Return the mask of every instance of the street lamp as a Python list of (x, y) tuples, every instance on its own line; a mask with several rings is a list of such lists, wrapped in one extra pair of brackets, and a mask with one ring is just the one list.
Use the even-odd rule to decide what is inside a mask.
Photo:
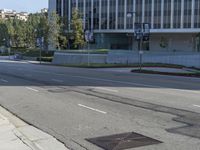
[[(143, 41), (147, 41), (149, 40), (150, 32), (150, 24), (148, 23), (137, 23), (133, 22), (135, 23), (134, 33), (135, 38), (138, 42), (138, 47), (139, 57), (140, 73), (142, 69), (142, 57), (143, 53), (142, 49)], [(127, 12), (127, 18), (133, 18), (135, 15), (139, 15), (135, 12)]]

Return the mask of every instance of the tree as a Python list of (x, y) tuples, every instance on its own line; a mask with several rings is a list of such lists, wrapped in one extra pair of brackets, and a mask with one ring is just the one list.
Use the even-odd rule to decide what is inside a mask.
[(48, 23), (49, 30), (48, 31), (48, 43), (50, 48), (59, 48), (59, 38), (61, 29), (59, 16), (57, 14), (54, 10), (49, 16)]
[(73, 46), (76, 50), (77, 49), (84, 46), (85, 43), (84, 38), (84, 32), (83, 27), (82, 20), (79, 13), (78, 9), (73, 9), (72, 14), (71, 26), (73, 31), (72, 34), (73, 40), (74, 38)]
[(9, 37), (8, 29), (5, 23), (5, 21), (1, 20), (0, 21), (0, 46), (6, 46), (6, 41)]

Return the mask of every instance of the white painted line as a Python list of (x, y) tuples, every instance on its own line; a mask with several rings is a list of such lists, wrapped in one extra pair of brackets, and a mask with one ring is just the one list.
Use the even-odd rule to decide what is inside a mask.
[(95, 89), (97, 89), (111, 92), (115, 92), (116, 93), (120, 91), (108, 88), (99, 87), (95, 87)]
[(0, 79), (2, 82), (8, 83), (8, 81), (4, 79)]
[(90, 110), (92, 110), (103, 114), (107, 114), (107, 112), (103, 111), (90, 107), (80, 104), (78, 104), (78, 106), (86, 108)]
[(63, 80), (55, 79), (51, 79), (51, 80), (56, 82), (63, 83), (64, 81)]
[(26, 89), (31, 90), (35, 92), (39, 92), (39, 90), (33, 88), (27, 87), (26, 88)]
[(192, 106), (200, 108), (200, 105), (193, 104), (195, 105)]

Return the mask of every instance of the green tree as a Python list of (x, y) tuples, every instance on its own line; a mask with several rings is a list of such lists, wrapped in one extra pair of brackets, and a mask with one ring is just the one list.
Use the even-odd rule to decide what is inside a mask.
[(72, 34), (73, 40), (74, 38), (73, 47), (76, 49), (78, 49), (84, 46), (85, 43), (84, 38), (84, 33), (82, 21), (80, 14), (78, 10), (79, 9), (73, 9), (72, 14), (71, 26), (73, 31)]
[(59, 17), (55, 11), (54, 11), (49, 15), (48, 24), (48, 29), (49, 27), (48, 34), (48, 42), (49, 46), (51, 49), (58, 48), (59, 48), (59, 39), (61, 28), (60, 22), (60, 18)]
[(5, 21), (1, 20), (0, 21), (0, 46), (6, 46), (6, 42), (9, 38), (8, 28), (7, 27), (5, 23)]

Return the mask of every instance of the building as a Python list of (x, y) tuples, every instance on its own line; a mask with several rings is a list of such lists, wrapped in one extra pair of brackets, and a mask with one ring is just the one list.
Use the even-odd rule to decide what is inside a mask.
[(28, 15), (30, 15), (26, 12), (22, 12), (18, 13), (14, 10), (7, 9), (3, 9), (1, 10), (0, 11), (0, 18), (3, 19), (14, 19), (15, 18), (26, 21), (28, 19)]
[[(143, 49), (151, 51), (200, 51), (200, 0), (49, 0), (49, 12), (56, 10), (59, 15), (66, 18), (70, 23), (73, 8), (78, 8), (78, 9), (82, 15), (83, 21), (83, 25), (85, 29), (92, 29), (95, 34), (95, 47), (100, 48), (123, 49), (132, 49), (137, 50), (137, 43), (132, 35), (133, 35), (136, 22), (137, 23), (149, 23), (151, 26), (151, 34), (150, 41), (145, 43)], [(132, 19), (127, 17), (128, 12), (136, 12), (137, 15), (133, 15)], [(70, 24), (68, 24), (68, 25), (70, 29)]]
[(43, 10), (42, 8), (40, 12), (43, 13), (47, 13), (48, 11), (48, 9), (47, 8), (43, 8)]

